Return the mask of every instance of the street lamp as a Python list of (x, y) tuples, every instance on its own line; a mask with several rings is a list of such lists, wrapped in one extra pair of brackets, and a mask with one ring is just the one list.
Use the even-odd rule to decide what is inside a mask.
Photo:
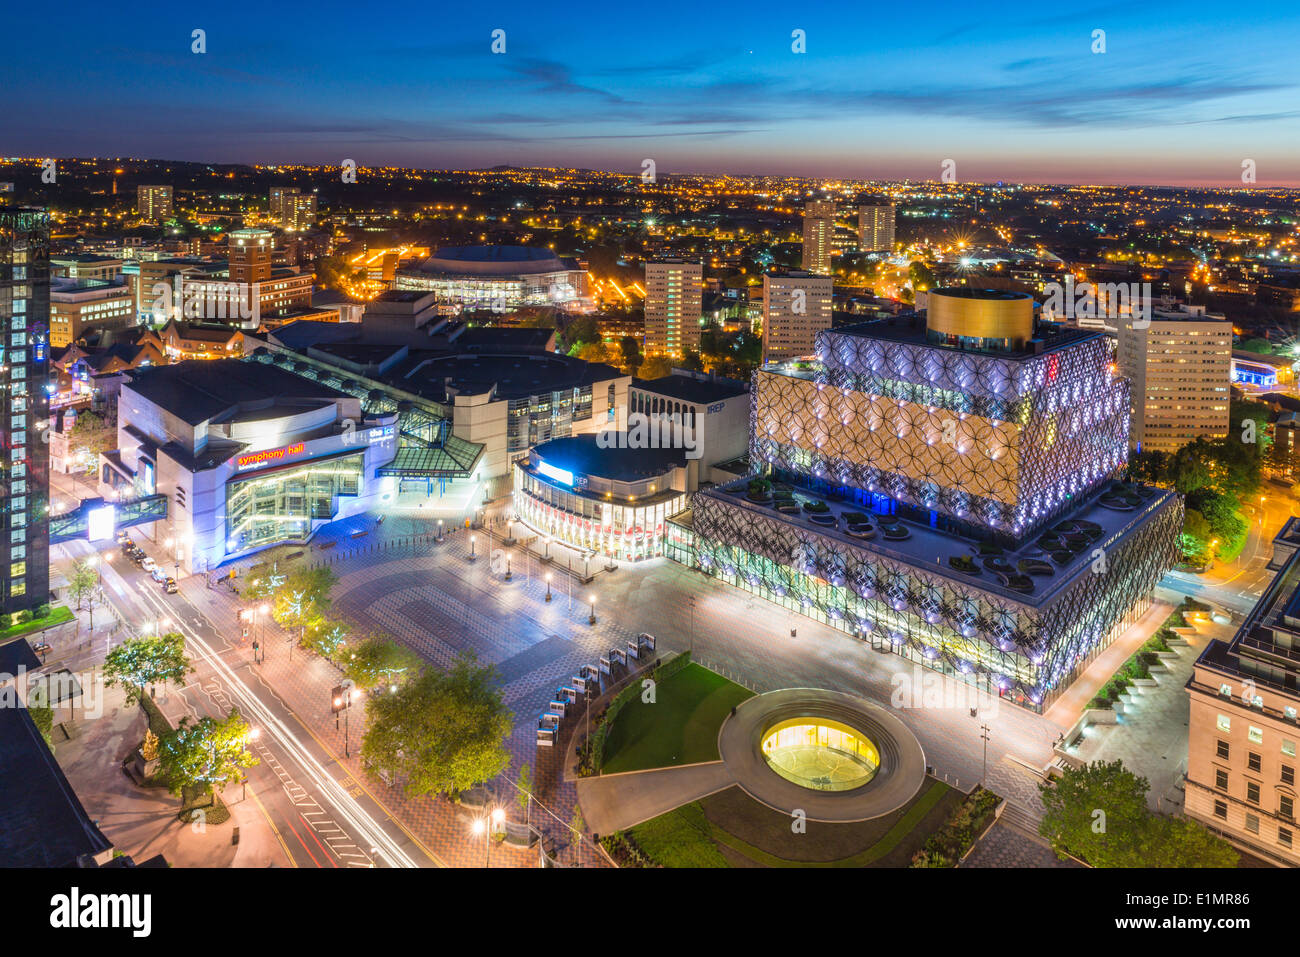
[(470, 536), (471, 548), (471, 552), (468, 560), (472, 562), (476, 560), (475, 548), (476, 542), (476, 536), (472, 535)]
[(493, 829), (492, 825), (500, 825), (505, 819), (505, 811), (499, 807), (492, 810), (489, 815), (475, 819), (472, 826), (472, 830), (475, 835), (485, 835), (485, 867), (490, 867), (490, 857)]
[(437, 519), (437, 530), (436, 541), (440, 544), (443, 540), (443, 535), (442, 531), (444, 523), (442, 519)]
[(589, 595), (590, 607), (589, 624), (593, 626), (596, 622), (595, 610), (596, 596), (592, 594)]
[(348, 717), (352, 702), (360, 696), (360, 691), (348, 682), (333, 689), (332, 709), (336, 718), (336, 730), (339, 730), (339, 712), (343, 713), (343, 729), (345, 733), (345, 757), (350, 757), (350, 747)]
[(550, 572), (546, 572), (545, 578), (547, 585), (545, 600), (548, 603), (552, 601), (551, 584), (552, 576)]

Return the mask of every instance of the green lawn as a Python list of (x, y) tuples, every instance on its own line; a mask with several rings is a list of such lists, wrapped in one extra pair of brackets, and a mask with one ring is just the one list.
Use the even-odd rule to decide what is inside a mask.
[(760, 804), (735, 786), (633, 827), (628, 835), (649, 858), (666, 867), (716, 867), (741, 866), (795, 867), (908, 867), (912, 856), (936, 830), (942, 827), (962, 800), (962, 795), (937, 780), (928, 779), (926, 788), (905, 807), (889, 815), (868, 821), (844, 824), (806, 823), (805, 833), (794, 833), (789, 816)]
[(603, 773), (614, 773), (718, 760), (717, 737), (720, 726), (733, 707), (752, 696), (752, 692), (693, 662), (655, 687), (655, 703), (649, 704), (638, 698), (623, 708), (609, 729), (604, 748)]
[(0, 631), (0, 643), (73, 620), (74, 616), (72, 611), (65, 606), (57, 606), (52, 608), (50, 613), (47, 617), (11, 626)]

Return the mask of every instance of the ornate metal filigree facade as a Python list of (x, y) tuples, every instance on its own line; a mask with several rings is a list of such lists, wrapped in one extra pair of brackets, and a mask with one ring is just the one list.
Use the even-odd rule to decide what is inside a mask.
[(991, 532), (1004, 541), (1021, 540), (1074, 507), (1126, 462), (1129, 421), (1128, 381), (1112, 374), (1111, 344), (1102, 336), (1090, 336), (1038, 355), (1008, 357), (957, 350), (862, 332), (827, 330), (818, 334), (819, 363), (805, 363), (799, 372), (774, 367), (755, 372), (750, 463), (836, 486), (879, 493), (916, 508), (934, 511)]
[(1104, 571), (1086, 557), (1070, 572), (1044, 584), (1041, 597), (1016, 595), (984, 578), (983, 582), (940, 567), (906, 561), (868, 544), (851, 543), (743, 499), (744, 481), (695, 495), (691, 529), (675, 539), (691, 539), (691, 549), (677, 549), (674, 557), (755, 594), (875, 643), (1038, 711), (1066, 686), (1078, 668), (1145, 598), (1174, 560), (1183, 509), (1181, 497), (1162, 491), (1105, 541)]

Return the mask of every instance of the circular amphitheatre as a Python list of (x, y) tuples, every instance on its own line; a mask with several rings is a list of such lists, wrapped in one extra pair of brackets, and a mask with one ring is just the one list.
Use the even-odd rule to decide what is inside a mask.
[(723, 723), (718, 735), (719, 754), (738, 785), (757, 801), (784, 813), (803, 812), (809, 820), (824, 822), (854, 822), (886, 815), (906, 805), (919, 791), (926, 777), (924, 752), (914, 734), (893, 713), (854, 696), (819, 689), (788, 689), (747, 698)]

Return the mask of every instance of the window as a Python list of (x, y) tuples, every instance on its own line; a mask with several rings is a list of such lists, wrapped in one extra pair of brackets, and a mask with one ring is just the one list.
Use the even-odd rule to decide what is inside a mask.
[(1297, 709), (1292, 706), (1284, 706), (1284, 714), (1287, 719), (1294, 722), (1297, 720)]
[(1216, 742), (1216, 754), (1218, 758), (1224, 759), (1228, 759), (1230, 755), (1230, 745), (1226, 742), (1221, 740)]
[(1281, 779), (1283, 783), (1290, 784), (1294, 784), (1295, 775), (1294, 774), (1294, 768), (1289, 765), (1281, 765)]
[(1228, 788), (1228, 772), (1221, 769), (1216, 769), (1215, 774), (1216, 779), (1215, 784), (1215, 789), (1226, 791)]
[(1231, 721), (1229, 717), (1222, 714), (1217, 715), (1217, 729), (1226, 733), (1231, 731)]
[(1246, 795), (1248, 802), (1255, 804), (1260, 804), (1260, 785), (1256, 782), (1247, 782)]
[(1245, 824), (1246, 830), (1257, 835), (1259, 832), (1259, 817), (1253, 814), (1247, 813), (1245, 817)]
[(1279, 795), (1278, 814), (1282, 817), (1288, 819), (1292, 819), (1294, 815), (1294, 800), (1292, 796), (1286, 795)]
[(1226, 820), (1227, 816), (1227, 804), (1225, 801), (1215, 800), (1214, 805), (1214, 815), (1219, 818)]
[(1232, 698), (1232, 686), (1225, 683), (1220, 686), (1219, 692), (1222, 697)]
[(1256, 743), (1262, 743), (1263, 737), (1263, 730), (1254, 726), (1248, 726), (1248, 737), (1251, 742)]
[(1257, 772), (1261, 770), (1261, 757), (1258, 753), (1248, 752), (1248, 769)]
[(1288, 848), (1292, 847), (1292, 843), (1293, 839), (1291, 830), (1280, 827), (1278, 831), (1278, 843), (1283, 846)]
[(1296, 746), (1294, 741), (1283, 739), (1281, 746), (1281, 750), (1283, 754), (1292, 757), (1296, 756)]

